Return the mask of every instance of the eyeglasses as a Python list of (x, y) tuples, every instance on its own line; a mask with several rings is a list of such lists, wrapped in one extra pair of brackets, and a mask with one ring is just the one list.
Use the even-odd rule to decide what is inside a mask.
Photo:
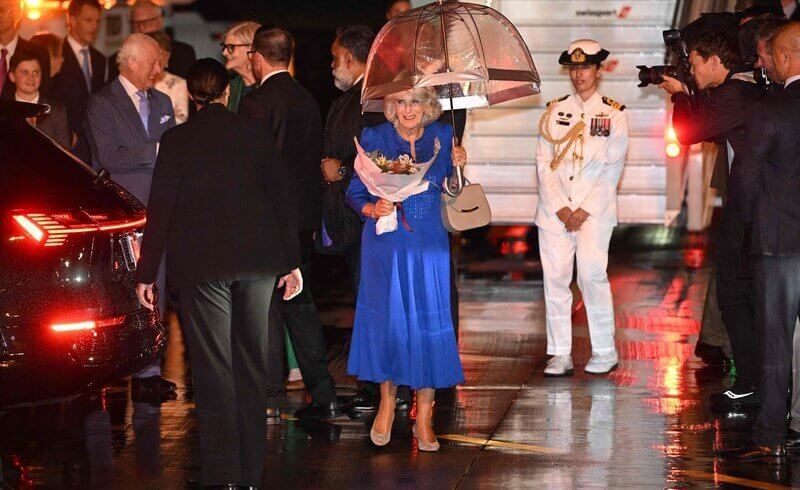
[(251, 45), (249, 44), (232, 44), (220, 43), (220, 46), (224, 52), (228, 52), (227, 53), (232, 55), (237, 47), (248, 47)]

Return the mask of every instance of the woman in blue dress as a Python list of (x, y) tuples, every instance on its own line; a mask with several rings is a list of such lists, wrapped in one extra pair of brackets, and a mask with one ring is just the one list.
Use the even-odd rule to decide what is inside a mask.
[[(452, 174), (453, 166), (466, 164), (466, 151), (460, 147), (453, 147), (451, 126), (436, 121), (442, 110), (432, 89), (417, 89), (388, 96), (385, 101), (386, 123), (363, 130), (360, 144), (367, 153), (378, 149), (386, 158), (395, 159), (404, 154), (411, 156), (415, 162), (427, 162), (434, 156), (438, 140), (441, 149), (424, 177), (430, 184), (427, 191), (410, 197), (397, 205), (371, 195), (357, 175), (352, 179), (347, 192), (348, 204), (365, 219), (362, 240), (361, 275), (348, 368), (348, 372), (360, 380), (380, 383), (381, 402), (369, 436), (375, 445), (382, 446), (388, 444), (394, 419), (397, 385), (407, 385), (416, 390), (417, 416), (414, 432), (421, 450), (436, 451), (439, 445), (431, 425), (435, 389), (454, 386), (464, 381), (450, 310), (450, 270), (449, 237), (442, 223), (440, 209), (441, 185), (445, 177)], [(397, 207), (399, 225), (395, 231), (377, 235), (375, 227), (377, 218), (393, 213)]]

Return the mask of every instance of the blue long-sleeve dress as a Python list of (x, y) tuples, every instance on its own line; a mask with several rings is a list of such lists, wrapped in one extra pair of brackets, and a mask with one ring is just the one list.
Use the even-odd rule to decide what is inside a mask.
[[(450, 263), (448, 234), (441, 221), (440, 204), (441, 182), (452, 173), (452, 128), (448, 125), (434, 121), (425, 128), (423, 135), (415, 144), (417, 161), (426, 162), (434, 155), (434, 142), (438, 138), (441, 148), (437, 158), (425, 175), (430, 184), (428, 191), (408, 198), (402, 204), (405, 218), (412, 231), (407, 230), (399, 218), (397, 231), (376, 235), (374, 219), (366, 217), (361, 246), (361, 275), (347, 372), (364, 381), (381, 382), (389, 380), (399, 385), (409, 385), (412, 389), (448, 387), (465, 382), (453, 328), (450, 307)], [(390, 122), (363, 130), (360, 142), (365, 151), (379, 150), (392, 160), (402, 154), (410, 154), (410, 144), (400, 136)], [(348, 204), (360, 214), (365, 204), (377, 202), (378, 198), (370, 194), (358, 176), (353, 176), (347, 192)]]

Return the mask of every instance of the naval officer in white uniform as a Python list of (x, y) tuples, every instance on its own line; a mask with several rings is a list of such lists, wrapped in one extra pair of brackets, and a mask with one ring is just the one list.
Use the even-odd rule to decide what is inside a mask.
[(539, 229), (539, 245), (544, 277), (544, 291), (546, 307), (547, 355), (553, 355), (543, 373), (547, 376), (564, 376), (573, 374), (571, 312), (573, 297), (570, 287), (573, 273), (573, 264), (577, 257), (577, 279), (587, 314), (593, 355), (585, 367), (586, 373), (605, 374), (618, 367), (618, 356), (614, 342), (615, 323), (612, 294), (607, 274), (608, 250), (612, 231), (617, 222), (617, 188), (626, 159), (628, 136), (624, 106), (598, 93), (600, 65), (610, 53), (593, 40), (576, 40), (560, 56), (559, 63), (568, 68), (575, 93), (551, 101), (539, 122), (539, 138), (536, 155), (539, 199), (535, 222)]

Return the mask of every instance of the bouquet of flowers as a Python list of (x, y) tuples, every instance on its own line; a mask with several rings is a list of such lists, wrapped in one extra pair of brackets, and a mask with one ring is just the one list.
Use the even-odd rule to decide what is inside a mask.
[[(371, 195), (393, 202), (401, 202), (409, 197), (428, 190), (429, 182), (424, 180), (426, 172), (436, 159), (441, 146), (437, 138), (435, 142), (433, 157), (428, 161), (423, 163), (416, 163), (410, 156), (405, 154), (396, 159), (389, 159), (378, 150), (367, 153), (355, 139), (357, 154), (354, 166), (356, 172)], [(398, 225), (397, 210), (393, 214), (379, 218), (376, 224), (376, 231), (378, 235), (396, 230)]]

